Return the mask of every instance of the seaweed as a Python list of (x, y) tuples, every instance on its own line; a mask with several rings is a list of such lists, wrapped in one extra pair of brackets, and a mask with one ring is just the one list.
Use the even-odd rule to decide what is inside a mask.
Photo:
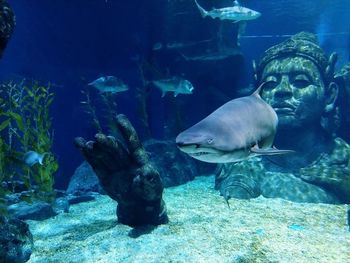
[[(115, 119), (117, 112), (116, 94), (107, 92), (104, 93), (100, 92), (96, 97), (91, 95), (88, 89), (80, 91), (86, 99), (80, 102), (84, 108), (84, 112), (88, 115), (91, 121), (92, 126), (98, 133), (102, 133), (106, 130), (108, 134), (115, 135), (119, 134), (116, 124)], [(98, 106), (99, 111), (98, 111), (95, 105), (99, 105)], [(103, 115), (103, 118), (99, 118), (99, 116)]]
[(90, 93), (88, 89), (84, 90), (80, 90), (82, 94), (85, 98), (86, 99), (80, 102), (82, 105), (84, 109), (84, 111), (91, 119), (91, 123), (95, 130), (96, 129), (100, 134), (102, 131), (102, 127), (100, 123), (100, 120), (98, 119), (95, 106), (93, 104), (92, 99)]
[[(18, 83), (12, 81), (1, 84), (0, 99), (0, 132), (1, 136), (0, 143), (0, 199), (6, 194), (15, 190), (7, 188), (7, 183), (16, 180), (23, 182), (26, 188), (33, 193), (33, 197), (48, 201), (52, 201), (54, 197), (53, 191), (54, 179), (53, 175), (58, 169), (58, 163), (52, 152), (52, 148), (54, 135), (52, 131), (52, 121), (49, 112), (51, 106), (54, 99), (54, 94), (51, 90), (50, 83), (46, 86), (40, 85), (38, 81), (31, 82), (28, 86), (25, 80)], [(25, 164), (22, 160), (23, 154), (30, 150), (45, 154), (43, 165), (36, 164), (30, 167)]]

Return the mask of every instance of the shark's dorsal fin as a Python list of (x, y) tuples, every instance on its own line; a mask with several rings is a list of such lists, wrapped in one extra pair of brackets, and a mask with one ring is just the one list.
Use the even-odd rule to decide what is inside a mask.
[(260, 95), (260, 94), (262, 87), (265, 83), (264, 81), (263, 83), (261, 83), (259, 87), (253, 92), (252, 96), (254, 96), (260, 98), (261, 98)]

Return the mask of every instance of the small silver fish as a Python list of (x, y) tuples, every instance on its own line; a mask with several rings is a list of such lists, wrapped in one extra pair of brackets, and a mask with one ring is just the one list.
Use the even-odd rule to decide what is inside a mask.
[(157, 51), (155, 50), (159, 50), (163, 48), (163, 44), (159, 42), (158, 42), (154, 44), (152, 48), (152, 50)]
[(180, 53), (182, 56), (186, 61), (216, 61), (221, 60), (227, 58), (231, 56), (242, 55), (241, 50), (240, 52), (239, 48), (235, 48), (237, 49), (233, 49), (223, 52), (218, 52), (208, 53), (204, 55), (196, 56), (188, 56)]
[(164, 44), (160, 42), (155, 43), (152, 48), (153, 51), (164, 49), (170, 50), (179, 49), (184, 49), (197, 46), (198, 45), (208, 43), (213, 41), (213, 39), (205, 39), (207, 40), (202, 40), (194, 42), (172, 42)]
[(116, 77), (112, 76), (105, 76), (97, 79), (88, 84), (89, 86), (93, 86), (94, 87), (102, 93), (109, 92), (114, 93), (126, 91), (128, 90), (128, 86), (121, 80)]
[(234, 6), (215, 9), (215, 8), (209, 11), (205, 10), (204, 8), (200, 6), (196, 0), (194, 0), (196, 5), (200, 12), (203, 18), (208, 16), (214, 19), (218, 18), (221, 20), (231, 20), (236, 22), (243, 21), (252, 20), (256, 19), (261, 16), (261, 13), (260, 13), (256, 11), (239, 5), (238, 1), (234, 1)]
[(28, 165), (28, 166), (32, 166), (38, 163), (41, 165), (43, 164), (43, 161), (44, 157), (47, 153), (40, 154), (35, 151), (29, 151), (24, 154), (23, 159), (24, 163)]
[(190, 81), (187, 80), (179, 77), (174, 77), (167, 79), (163, 79), (155, 81), (151, 81), (156, 87), (160, 89), (162, 93), (162, 97), (166, 96), (166, 92), (174, 92), (174, 97), (175, 97), (179, 94), (192, 94), (194, 88)]

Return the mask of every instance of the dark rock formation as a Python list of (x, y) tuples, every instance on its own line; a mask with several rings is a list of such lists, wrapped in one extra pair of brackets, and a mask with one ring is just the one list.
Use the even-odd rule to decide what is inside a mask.
[(79, 203), (91, 201), (95, 200), (95, 196), (94, 195), (84, 194), (86, 195), (74, 196), (68, 196), (67, 198), (69, 205), (77, 204)]
[(28, 261), (31, 255), (33, 247), (33, 239), (32, 235), (29, 230), (29, 226), (24, 222), (20, 220), (16, 219), (8, 219), (0, 214), (0, 262), (13, 263), (19, 263)]
[(150, 160), (154, 165), (159, 170), (164, 187), (168, 187), (183, 184), (194, 179), (197, 174), (196, 166), (193, 160), (178, 150), (175, 144), (175, 141), (169, 141), (149, 140), (144, 143), (147, 152), (150, 156)]
[(2, 56), (3, 52), (6, 47), (8, 42), (15, 27), (15, 16), (11, 8), (5, 0), (0, 0), (0, 59)]
[(43, 220), (47, 219), (56, 215), (56, 214), (51, 205), (45, 202), (39, 201), (35, 201), (32, 203), (28, 203), (23, 201), (15, 204), (10, 205), (8, 208), (8, 213), (13, 217), (23, 220)]
[(92, 168), (88, 163), (89, 162), (84, 161), (75, 171), (75, 172), (70, 180), (67, 190), (67, 194), (80, 195), (91, 192), (95, 192), (104, 193), (104, 192), (99, 183), (99, 181), (95, 173)]

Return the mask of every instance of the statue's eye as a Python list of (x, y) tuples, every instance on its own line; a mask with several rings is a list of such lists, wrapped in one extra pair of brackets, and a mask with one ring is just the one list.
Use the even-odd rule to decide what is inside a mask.
[(273, 89), (278, 85), (278, 81), (277, 77), (273, 76), (270, 76), (266, 77), (263, 81), (264, 85), (263, 83), (262, 90), (265, 91), (271, 90)]
[(310, 85), (311, 83), (309, 79), (306, 75), (302, 74), (300, 74), (296, 76), (295, 77), (292, 84), (293, 84), (294, 87), (299, 88), (304, 88)]

